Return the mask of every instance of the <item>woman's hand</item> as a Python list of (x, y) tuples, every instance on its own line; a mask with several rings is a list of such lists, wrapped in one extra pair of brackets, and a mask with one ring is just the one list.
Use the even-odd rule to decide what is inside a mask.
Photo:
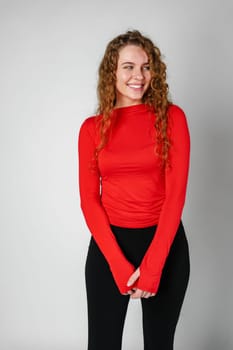
[[(133, 289), (128, 292), (128, 293), (132, 299), (143, 298), (147, 298), (155, 296), (155, 293), (148, 292), (137, 288), (133, 288)], [(129, 287), (135, 283), (138, 279), (140, 276), (140, 270), (138, 267), (133, 274), (130, 277), (127, 283), (128, 288)]]

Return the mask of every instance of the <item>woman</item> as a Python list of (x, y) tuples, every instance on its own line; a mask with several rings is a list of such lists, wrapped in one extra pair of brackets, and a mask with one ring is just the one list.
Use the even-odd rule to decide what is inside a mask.
[(121, 350), (123, 328), (129, 299), (140, 299), (142, 304), (144, 345), (144, 350), (172, 350), (175, 331), (189, 278), (189, 255), (187, 242), (181, 219), (185, 198), (188, 174), (190, 145), (188, 128), (184, 112), (168, 100), (168, 86), (166, 82), (166, 65), (162, 62), (160, 52), (150, 39), (144, 36), (138, 31), (129, 31), (116, 37), (109, 43), (99, 68), (98, 94), (99, 104), (97, 115), (86, 119), (81, 127), (79, 135), (79, 181), (81, 205), (86, 222), (92, 235), (86, 263), (86, 283), (88, 307), (88, 350)]

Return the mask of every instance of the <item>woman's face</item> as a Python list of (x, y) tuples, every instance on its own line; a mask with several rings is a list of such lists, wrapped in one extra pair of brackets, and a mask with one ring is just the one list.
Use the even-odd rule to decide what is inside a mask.
[(123, 107), (142, 103), (142, 98), (144, 94), (148, 88), (151, 80), (151, 75), (148, 57), (145, 51), (141, 47), (134, 45), (127, 45), (119, 51), (119, 55), (116, 73), (116, 107)]

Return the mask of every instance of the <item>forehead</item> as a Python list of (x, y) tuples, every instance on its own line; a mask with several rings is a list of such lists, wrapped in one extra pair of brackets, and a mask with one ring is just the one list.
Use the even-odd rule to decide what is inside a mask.
[(119, 54), (118, 61), (119, 63), (128, 62), (133, 62), (137, 63), (138, 62), (143, 63), (147, 63), (148, 61), (148, 57), (146, 53), (141, 47), (134, 45), (128, 45), (119, 50)]

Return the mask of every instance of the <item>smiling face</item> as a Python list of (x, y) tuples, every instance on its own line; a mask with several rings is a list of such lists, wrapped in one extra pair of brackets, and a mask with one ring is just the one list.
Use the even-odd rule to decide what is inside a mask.
[(149, 63), (147, 54), (141, 47), (134, 45), (128, 45), (119, 50), (119, 55), (116, 73), (116, 103), (115, 107), (123, 107), (142, 103), (142, 99), (144, 94), (148, 88), (151, 80), (151, 75)]

